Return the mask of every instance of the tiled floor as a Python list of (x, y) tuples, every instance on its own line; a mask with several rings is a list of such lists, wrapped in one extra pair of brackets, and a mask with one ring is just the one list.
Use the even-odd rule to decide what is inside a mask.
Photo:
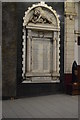
[(4, 100), (3, 103), (2, 108), (3, 118), (78, 118), (78, 96), (73, 96), (62, 94), (58, 94), (54, 95), (50, 95), (44, 96), (34, 97), (26, 98), (11, 100)]

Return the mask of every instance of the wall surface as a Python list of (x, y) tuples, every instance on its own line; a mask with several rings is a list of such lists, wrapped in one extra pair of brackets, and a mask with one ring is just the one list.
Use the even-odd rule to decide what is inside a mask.
[[(3, 79), (3, 96), (9, 96), (24, 95), (36, 93), (38, 94), (43, 93), (48, 93), (48, 91), (51, 92), (51, 91), (54, 92), (57, 90), (59, 90), (60, 85), (52, 84), (24, 84), (20, 83), (22, 82), (22, 36), (23, 18), (25, 14), (25, 12), (28, 8), (28, 7), (32, 6), (33, 3), (30, 2), (26, 3), (27, 2), (23, 3), (19, 2), (17, 3), (2, 3), (2, 17), (3, 21), (2, 22), (3, 27), (2, 31), (3, 39), (2, 45), (3, 44), (2, 54), (3, 66), (3, 75), (2, 73)], [(64, 72), (64, 4), (62, 3), (53, 3), (49, 2), (51, 3), (46, 3), (51, 6), (52, 6), (54, 10), (56, 10), (59, 15), (60, 15), (61, 27), (61, 36), (60, 34), (61, 39), (60, 44), (61, 44), (60, 49), (61, 52), (60, 53), (61, 56), (60, 61), (60, 78), (61, 82), (63, 82)]]
[(72, 66), (74, 59), (74, 52), (75, 38), (74, 34), (75, 28), (75, 6), (74, 2), (66, 2), (65, 5), (65, 34), (64, 47), (65, 45), (64, 54), (64, 58), (65, 70), (64, 68), (65, 73), (72, 73)]
[[(2, 3), (0, 1), (0, 99), (2, 95)], [(0, 105), (1, 105), (1, 104), (0, 103)], [(1, 117), (1, 116), (0, 115), (0, 117)]]
[(16, 83), (17, 77), (16, 79), (17, 69), (17, 23), (16, 8), (16, 4), (14, 3), (2, 3), (2, 92), (3, 96), (15, 96), (16, 94)]

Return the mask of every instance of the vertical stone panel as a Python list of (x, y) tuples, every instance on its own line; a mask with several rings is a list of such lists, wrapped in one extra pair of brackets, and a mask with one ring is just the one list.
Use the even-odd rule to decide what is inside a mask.
[[(77, 16), (76, 14), (75, 21), (75, 51), (74, 58), (77, 63), (78, 63), (78, 47), (77, 43), (78, 35), (78, 17), (79, 19), (78, 12), (78, 4), (80, 3), (76, 2), (75, 5), (75, 9)], [(80, 12), (79, 11), (79, 13), (80, 13)]]
[(75, 21), (74, 16), (75, 18), (75, 13), (74, 2), (66, 2), (65, 5), (65, 36), (64, 47), (65, 45), (64, 54), (64, 66), (65, 64), (64, 69), (65, 73), (71, 73), (72, 71), (72, 64), (74, 60), (74, 42), (75, 36), (74, 35), (75, 25)]

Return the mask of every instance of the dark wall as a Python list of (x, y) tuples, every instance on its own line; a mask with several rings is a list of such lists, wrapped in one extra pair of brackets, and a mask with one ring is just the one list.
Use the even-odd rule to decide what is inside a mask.
[(15, 96), (16, 94), (16, 81), (17, 79), (16, 77), (17, 73), (16, 75), (17, 69), (16, 70), (17, 66), (17, 23), (16, 8), (16, 4), (14, 3), (2, 3), (2, 92), (3, 96)]
[[(25, 11), (27, 11), (28, 7), (31, 7), (33, 3), (29, 2), (31, 3), (17, 2), (19, 3), (3, 3), (2, 7), (3, 9), (2, 13), (3, 17), (2, 16), (3, 22), (3, 54), (2, 58), (3, 56), (3, 96), (13, 96), (17, 94), (17, 95), (21, 95), (25, 94), (26, 95), (30, 93), (31, 94), (36, 93), (36, 90), (38, 95), (41, 92), (47, 93), (49, 91), (54, 91), (59, 89), (59, 85), (49, 84), (27, 84), (23, 85), (21, 84), (22, 78), (22, 33), (23, 35), (22, 30), (23, 18), (25, 14)], [(61, 38), (60, 45), (61, 43), (60, 52), (61, 57), (60, 60), (60, 72), (61, 76), (60, 77), (61, 83), (63, 82), (64, 70), (64, 60), (63, 62), (64, 56), (63, 57), (64, 51), (64, 32), (64, 4), (62, 3), (53, 3), (49, 2), (51, 3), (46, 3), (51, 6), (52, 6), (54, 10), (56, 10), (59, 15), (60, 15), (61, 27)]]

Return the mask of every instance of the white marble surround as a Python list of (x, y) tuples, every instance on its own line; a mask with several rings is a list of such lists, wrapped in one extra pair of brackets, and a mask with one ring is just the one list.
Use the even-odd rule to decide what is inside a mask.
[[(30, 6), (26, 12), (25, 11), (25, 16), (23, 18), (24, 22), (23, 23), (23, 50), (22, 48), (23, 53), (22, 57), (23, 59), (22, 63), (23, 65), (22, 69), (23, 73), (22, 72), (23, 79), (24, 81), (22, 82), (27, 83), (44, 82), (52, 82), (53, 84), (54, 80), (56, 82), (58, 81), (59, 83), (59, 79), (60, 73), (59, 74), (60, 68), (60, 60), (59, 62), (60, 57), (59, 52), (60, 54), (60, 49), (59, 51), (60, 45), (60, 22), (57, 14), (55, 10), (53, 10), (51, 6), (49, 6), (43, 2), (41, 2), (37, 4), (33, 4), (31, 8)], [(48, 67), (47, 69), (43, 71), (41, 64), (41, 62), (38, 68), (39, 69), (34, 70), (32, 66), (33, 62), (33, 61), (37, 60), (37, 58), (34, 58), (33, 60), (33, 48), (34, 48), (33, 44), (38, 46), (38, 50), (39, 48), (42, 49), (37, 51), (41, 53), (38, 53), (43, 55), (41, 56), (39, 55), (41, 60), (40, 61), (38, 60), (40, 63), (44, 56), (41, 51), (43, 49), (43, 45), (45, 45), (46, 49), (50, 53), (46, 53), (46, 50), (45, 53), (49, 56), (50, 54), (50, 59), (48, 56)], [(37, 7), (40, 11), (38, 12), (41, 12), (39, 16), (36, 16), (36, 15), (32, 17), (32, 15), (36, 14), (33, 12), (37, 10), (36, 9)], [(43, 44), (44, 43), (40, 41), (43, 40), (45, 44)], [(47, 17), (48, 12), (49, 12), (49, 16)], [(39, 45), (37, 44), (38, 42), (39, 40)], [(38, 17), (37, 19), (35, 18)], [(45, 57), (44, 59), (46, 60)], [(34, 42), (35, 41), (37, 42)], [(42, 63), (43, 65), (43, 62)], [(45, 62), (44, 63), (45, 65)], [(27, 82), (24, 82), (25, 81)]]

